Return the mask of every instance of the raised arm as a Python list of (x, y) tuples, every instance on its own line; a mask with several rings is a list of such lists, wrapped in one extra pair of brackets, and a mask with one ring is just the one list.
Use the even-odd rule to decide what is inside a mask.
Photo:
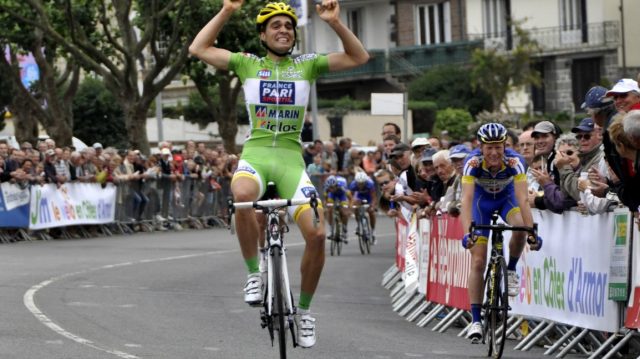
[(326, 22), (333, 29), (340, 39), (344, 48), (344, 52), (340, 53), (332, 53), (328, 55), (329, 67), (329, 71), (337, 71), (350, 69), (366, 63), (369, 59), (369, 55), (360, 41), (340, 19), (340, 8), (337, 0), (322, 0), (322, 5), (316, 5), (316, 9), (321, 19)]
[(223, 6), (216, 16), (203, 27), (194, 39), (192, 43), (189, 47), (189, 52), (203, 61), (221, 70), (227, 70), (231, 54), (229, 50), (218, 48), (214, 46), (216, 40), (222, 28), (234, 12), (242, 6), (244, 0), (224, 0)]

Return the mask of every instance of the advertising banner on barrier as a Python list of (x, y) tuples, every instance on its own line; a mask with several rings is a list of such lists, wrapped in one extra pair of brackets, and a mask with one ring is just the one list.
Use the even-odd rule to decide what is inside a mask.
[(0, 228), (27, 228), (29, 223), (29, 189), (24, 189), (15, 184), (11, 184), (7, 182), (4, 182), (0, 184), (1, 193), (0, 198)]
[(116, 188), (112, 185), (108, 185), (104, 188), (94, 183), (68, 183), (57, 188), (53, 183), (42, 186), (31, 186), (31, 193), (29, 223), (29, 229), (40, 229), (83, 224), (96, 224), (113, 222), (115, 217), (115, 208)]
[(420, 244), (418, 253), (419, 265), (419, 275), (418, 284), (419, 293), (424, 294), (426, 299), (429, 268), (430, 234), (430, 230), (431, 222), (428, 220), (423, 218), (418, 221), (418, 231)]
[[(405, 254), (405, 244), (407, 233), (408, 227), (408, 223), (402, 215), (398, 215), (395, 222), (396, 224), (396, 266), (400, 272), (404, 272), (405, 260), (404, 258)], [(404, 280), (404, 274), (403, 277)]]
[(461, 240), (464, 234), (459, 218), (443, 215), (437, 217), (433, 217), (431, 221), (431, 227), (429, 260), (430, 264), (429, 269), (427, 291), (427, 299), (430, 301), (469, 311), (470, 307), (467, 290), (467, 284), (471, 261), (471, 254), (461, 246)]
[(510, 299), (513, 314), (537, 317), (589, 329), (613, 332), (619, 329), (617, 303), (606, 298), (610, 279), (611, 245), (614, 232), (614, 213), (586, 217), (577, 212), (569, 211), (561, 215), (533, 210), (534, 221), (539, 223), (539, 234), (544, 240), (544, 247), (539, 252), (532, 252), (527, 249), (518, 263), (517, 269), (521, 282), (519, 295)]
[(418, 280), (419, 272), (418, 261), (419, 245), (420, 245), (417, 221), (417, 216), (414, 210), (411, 216), (407, 233), (405, 245), (405, 264), (404, 271), (405, 275), (404, 279), (406, 292), (414, 292), (418, 287)]
[(631, 264), (632, 270), (631, 275), (630, 296), (625, 321), (625, 327), (635, 329), (640, 329), (640, 250), (640, 226), (636, 225), (632, 234), (633, 248)]

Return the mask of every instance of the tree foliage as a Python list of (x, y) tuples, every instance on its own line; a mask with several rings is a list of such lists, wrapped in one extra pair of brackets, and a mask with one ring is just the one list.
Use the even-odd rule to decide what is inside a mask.
[[(193, 18), (203, 17), (200, 1), (186, 0), (124, 1), (106, 0), (64, 1), (60, 0), (0, 0), (0, 10), (22, 25), (37, 28), (46, 40), (59, 46), (87, 71), (101, 77), (109, 90), (113, 93), (123, 109), (125, 116), (125, 123), (130, 145), (148, 153), (149, 147), (146, 131), (146, 113), (151, 103), (162, 89), (172, 81), (181, 70), (187, 59), (188, 47), (195, 31)], [(25, 15), (25, 11), (31, 12), (29, 16)]]
[(471, 82), (474, 88), (481, 88), (492, 96), (493, 110), (499, 110), (503, 105), (507, 112), (512, 113), (506, 97), (511, 90), (524, 86), (531, 85), (539, 86), (542, 80), (539, 73), (531, 66), (532, 58), (541, 51), (536, 40), (531, 38), (528, 32), (521, 27), (521, 22), (514, 22), (516, 45), (512, 51), (506, 52), (497, 48), (476, 49), (472, 55)]
[(422, 75), (411, 82), (408, 87), (409, 96), (411, 100), (428, 101), (435, 102), (440, 109), (449, 108), (453, 108), (466, 109), (474, 115), (483, 110), (490, 109), (492, 105), (491, 98), (483, 89), (470, 86), (471, 80), (470, 73), (467, 68), (453, 65), (435, 67), (426, 71)]
[(78, 92), (73, 101), (73, 115), (75, 119), (74, 126), (74, 135), (88, 144), (99, 142), (105, 146), (113, 146), (117, 148), (126, 148), (128, 141), (125, 125), (124, 114), (115, 97), (106, 87), (100, 79), (89, 77), (84, 80), (80, 86)]
[[(8, 50), (9, 57), (0, 59), (0, 75), (12, 83), (10, 90), (12, 98), (8, 106), (14, 116), (16, 135), (20, 141), (34, 141), (38, 136), (38, 122), (58, 144), (65, 145), (71, 144), (73, 118), (70, 109), (72, 99), (77, 89), (80, 70), (78, 64), (66, 55), (59, 45), (52, 41), (34, 24), (19, 20), (25, 18), (33, 18), (37, 16), (29, 7), (20, 6), (16, 1), (1, 0), (0, 9), (5, 6), (12, 5), (12, 12), (0, 12), (0, 21), (4, 24), (0, 30), (0, 48)], [(19, 56), (31, 54), (36, 62), (39, 72), (39, 79), (27, 88), (22, 84), (18, 62)], [(60, 7), (49, 6), (41, 10), (53, 18), (59, 17)], [(58, 25), (57, 30), (64, 32), (64, 28)]]
[(446, 130), (452, 139), (461, 140), (465, 140), (469, 135), (469, 127), (473, 122), (473, 118), (467, 110), (462, 109), (447, 108), (436, 112), (436, 120), (433, 132), (438, 135), (442, 133), (442, 131)]

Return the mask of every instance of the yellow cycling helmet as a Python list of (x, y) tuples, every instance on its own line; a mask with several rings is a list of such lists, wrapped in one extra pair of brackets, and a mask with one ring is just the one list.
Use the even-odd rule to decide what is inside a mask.
[(256, 24), (258, 31), (261, 31), (262, 26), (272, 17), (278, 15), (285, 15), (290, 17), (293, 21), (294, 28), (297, 24), (298, 19), (294, 8), (287, 4), (283, 2), (270, 2), (262, 9), (260, 11), (256, 19)]

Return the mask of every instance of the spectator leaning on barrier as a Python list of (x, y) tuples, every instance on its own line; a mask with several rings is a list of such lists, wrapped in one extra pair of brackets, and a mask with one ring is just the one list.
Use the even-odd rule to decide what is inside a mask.
[[(624, 205), (628, 207), (633, 212), (638, 212), (640, 204), (640, 169), (640, 159), (638, 153), (629, 137), (624, 131), (623, 122), (623, 118), (618, 118), (610, 125), (608, 130), (612, 141), (615, 145), (617, 151), (622, 158), (624, 166), (623, 165), (622, 177), (620, 177), (621, 186), (617, 188), (617, 195)], [(630, 113), (626, 116), (634, 116), (634, 113)]]
[(83, 160), (82, 156), (79, 152), (75, 151), (71, 153), (69, 161), (69, 167), (70, 181), (79, 181), (84, 182), (85, 176), (83, 166)]
[(438, 189), (429, 194), (434, 202), (439, 202), (446, 192), (448, 187), (450, 187), (455, 179), (455, 169), (452, 162), (449, 157), (449, 150), (440, 150), (433, 155), (433, 163), (436, 174), (435, 180), (438, 182), (438, 185), (433, 187)]
[(406, 208), (410, 208), (413, 205), (420, 204), (423, 199), (420, 193), (416, 192), (417, 188), (416, 183), (417, 179), (415, 171), (410, 161), (410, 155), (411, 151), (409, 146), (401, 142), (395, 146), (391, 152), (391, 164), (400, 171), (399, 176), (399, 184), (401, 185), (402, 189), (401, 193), (396, 192), (392, 198), (395, 202), (402, 203)]
[[(596, 130), (594, 122), (591, 118), (586, 118), (581, 121), (579, 125), (571, 129), (571, 132), (575, 134), (575, 137), (578, 142), (578, 157), (580, 161), (578, 169), (574, 168), (571, 163), (573, 156), (565, 156), (566, 152), (557, 152), (556, 163), (559, 170), (561, 186), (565, 193), (569, 194), (575, 201), (580, 201), (580, 192), (578, 188), (578, 180), (581, 172), (585, 172), (593, 168), (600, 173), (607, 173), (607, 168), (604, 159), (604, 153), (601, 147), (601, 137), (599, 134), (600, 128)], [(572, 151), (571, 149), (566, 151)]]
[(56, 158), (55, 160), (56, 155), (54, 149), (48, 149), (45, 151), (44, 164), (44, 179), (46, 183), (50, 183), (59, 184), (59, 179), (56, 170), (55, 164)]
[[(542, 165), (540, 170), (532, 169), (532, 173), (537, 181), (541, 186), (543, 191), (534, 193), (534, 199), (530, 191), (529, 196), (529, 204), (533, 201), (536, 207), (542, 202), (542, 207), (556, 213), (560, 213), (577, 205), (577, 201), (570, 196), (562, 187), (554, 182), (548, 172), (546, 167)], [(579, 162), (578, 151), (579, 145), (574, 134), (564, 134), (556, 141), (555, 150), (558, 155), (555, 160), (560, 159), (562, 166), (566, 164), (575, 170), (579, 168)], [(540, 159), (545, 160), (544, 154), (538, 156), (533, 160)]]
[(391, 203), (391, 197), (394, 193), (395, 186), (396, 180), (395, 176), (391, 172), (386, 169), (379, 169), (374, 174), (374, 178), (378, 187), (380, 188), (380, 194), (379, 205), (382, 210), (387, 211), (393, 209)]
[(460, 144), (451, 148), (449, 152), (449, 158), (452, 163), (455, 172), (452, 185), (447, 188), (445, 193), (440, 202), (440, 206), (439, 207), (442, 212), (446, 212), (455, 217), (459, 215), (461, 206), (460, 200), (461, 194), (461, 180), (464, 166), (464, 162), (466, 158), (471, 151), (466, 145)]
[(640, 150), (640, 110), (631, 110), (623, 119), (623, 124), (624, 132), (628, 135), (631, 142), (636, 150)]
[[(555, 184), (559, 185), (560, 176), (554, 162), (556, 154), (555, 149), (555, 140), (559, 137), (560, 132), (556, 125), (549, 121), (542, 121), (536, 124), (532, 132), (532, 136), (535, 141), (535, 155), (543, 155), (544, 161), (545, 172)], [(539, 209), (545, 209), (543, 198), (535, 198), (535, 207)]]

